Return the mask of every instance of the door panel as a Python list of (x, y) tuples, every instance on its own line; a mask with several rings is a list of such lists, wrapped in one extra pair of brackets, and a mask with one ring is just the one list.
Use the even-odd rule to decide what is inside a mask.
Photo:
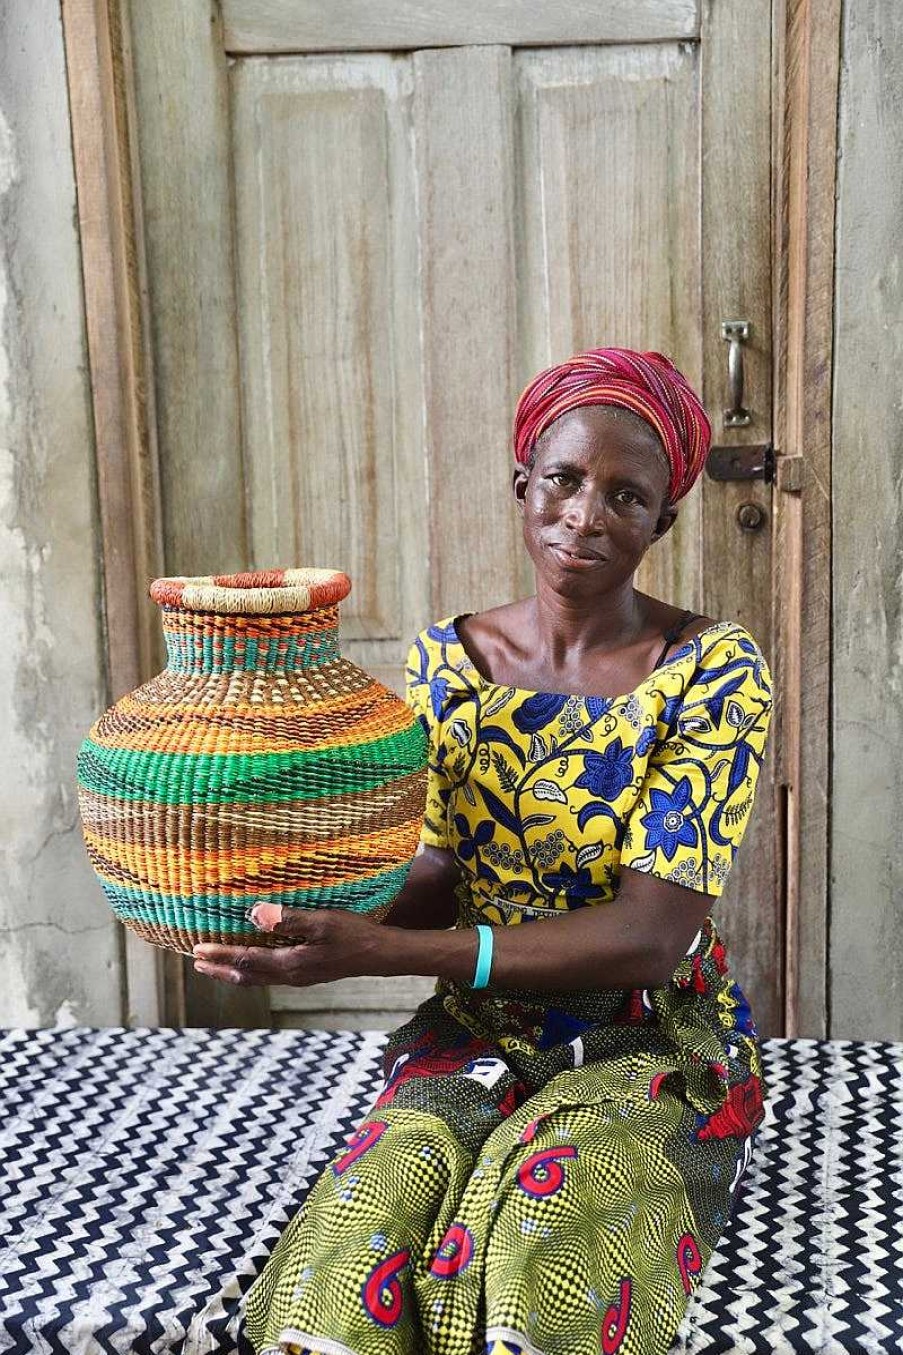
[(660, 41), (699, 37), (700, 0), (632, 0), (628, 6), (615, 0), (568, 0), (567, 4), (551, 4), (546, 0), (428, 0), (343, 0), (339, 5), (326, 0), (222, 0), (225, 50), (235, 54), (435, 48), (491, 44), (520, 45)]
[(165, 567), (173, 573), (204, 573), (213, 563), (239, 565), (246, 556), (231, 200), (232, 170), (229, 137), (228, 100), (221, 32), (211, 24), (206, 2), (144, 4), (130, 0), (126, 7), (131, 32), (140, 172), (155, 387), (154, 403), (161, 484)]
[[(355, 588), (343, 611), (343, 646), (350, 657), (401, 690), (403, 654), (416, 630), (441, 614), (478, 609), (533, 590), (510, 496), (510, 425), (516, 395), (535, 370), (585, 346), (616, 344), (665, 351), (703, 392), (719, 443), (768, 442), (771, 428), (770, 7), (768, 0), (724, 0), (701, 7), (687, 0), (591, 5), (366, 3), (336, 7), (308, 0), (224, 0), (210, 26), (207, 0), (159, 0), (132, 8), (148, 246), (156, 342), (166, 358), (158, 376), (157, 407), (169, 409), (161, 438), (169, 569), (216, 570), (246, 562), (224, 557), (224, 525), (234, 521), (235, 554), (241, 553), (247, 506), (247, 564), (335, 564), (351, 574)], [(647, 556), (637, 586), (680, 605), (743, 621), (771, 652), (770, 485), (718, 484), (705, 478), (681, 507), (677, 527)], [(753, 821), (717, 917), (764, 1034), (779, 1034), (782, 995), (781, 894), (774, 849), (776, 804), (771, 753)], [(386, 986), (356, 982), (277, 997), (279, 1021), (332, 1011), (332, 1025), (353, 1013), (386, 1012)], [(746, 396), (755, 418), (746, 428), (724, 429), (727, 359), (720, 322), (750, 319)], [(191, 337), (211, 309), (220, 325), (217, 356), (236, 334), (241, 411), (221, 385), (229, 365), (191, 360)], [(213, 412), (228, 474), (206, 480), (211, 517), (177, 503), (178, 484), (202, 485), (203, 428)], [(433, 986), (426, 980), (395, 985), (401, 1017)], [(765, 527), (754, 533), (739, 526), (735, 509), (750, 501), (765, 509)], [(210, 265), (199, 237), (214, 210), (219, 261)], [(191, 204), (192, 176), (215, 186), (210, 204)], [(223, 204), (234, 202), (232, 241), (222, 241)], [(242, 492), (235, 496), (235, 441), (240, 441)], [(213, 290), (198, 298), (197, 275)]]
[(399, 649), (428, 607), (426, 494), (413, 166), (409, 143), (413, 83), (409, 60), (377, 55), (329, 59), (251, 60), (234, 65), (231, 74), (243, 404), (251, 560), (256, 568), (289, 561), (337, 565), (350, 575), (354, 589), (342, 608), (343, 648), (347, 655), (397, 687)]
[[(772, 441), (771, 133), (770, 0), (707, 5), (701, 45), (703, 291), (702, 295), (703, 397), (713, 425), (713, 443), (737, 446)], [(716, 918), (740, 984), (746, 989), (763, 1033), (781, 1035), (784, 1016), (783, 884), (776, 848), (783, 807), (776, 783), (776, 740), (781, 721), (775, 716), (754, 812)], [(773, 487), (761, 480), (718, 483), (704, 475), (700, 482), (706, 611), (714, 616), (734, 617), (751, 630), (768, 656), (772, 654), (773, 614), (772, 561)], [(728, 405), (727, 344), (720, 336), (721, 321), (748, 319), (752, 331), (744, 355), (744, 403), (753, 418), (747, 427), (725, 428), (724, 411)], [(745, 503), (763, 510), (762, 525), (749, 531), (740, 526), (736, 512)]]
[(513, 152), (511, 52), (508, 48), (484, 47), (415, 53), (415, 124), (421, 240), (426, 439), (430, 490), (430, 561), (432, 615), (479, 610), (517, 595), (520, 569), (517, 522), (511, 498), (508, 451), (511, 405), (514, 394), (516, 260), (513, 251)]
[[(542, 367), (580, 349), (607, 344), (667, 352), (692, 382), (701, 383), (700, 303), (698, 46), (681, 44), (525, 51), (516, 54), (518, 109), (518, 347), (519, 389)], [(648, 555), (637, 578), (638, 587), (700, 611), (703, 603), (699, 496), (683, 501), (675, 528)], [(532, 579), (524, 562), (523, 587), (532, 592)]]

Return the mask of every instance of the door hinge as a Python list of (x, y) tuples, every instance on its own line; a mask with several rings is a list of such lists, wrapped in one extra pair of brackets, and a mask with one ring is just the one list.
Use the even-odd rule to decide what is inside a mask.
[(774, 481), (776, 459), (773, 444), (723, 445), (712, 447), (706, 461), (706, 469), (710, 478), (719, 481), (760, 479), (770, 483)]

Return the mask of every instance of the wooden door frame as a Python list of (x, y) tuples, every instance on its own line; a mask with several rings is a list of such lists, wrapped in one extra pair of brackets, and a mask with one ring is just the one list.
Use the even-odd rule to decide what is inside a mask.
[[(777, 821), (781, 828), (779, 888), (784, 915), (786, 1035), (827, 1035), (827, 978), (830, 682), (831, 676), (831, 423), (836, 116), (840, 61), (841, 1), (817, 0), (773, 0), (773, 341), (775, 445), (779, 453), (774, 517), (773, 668), (777, 689)], [(82, 256), (99, 501), (109, 695), (113, 700), (160, 669), (159, 629), (155, 609), (146, 598), (147, 582), (162, 570), (163, 559), (153, 374), (129, 37), (122, 0), (62, 0)], [(184, 1023), (185, 997), (183, 967), (124, 934), (125, 984), (123, 1020), (131, 1024)]]
[[(61, 0), (79, 224), (85, 316), (93, 413), (94, 441), (101, 549), (107, 701), (117, 700), (162, 667), (158, 619), (147, 597), (147, 582), (162, 572), (162, 545), (152, 359), (148, 320), (139, 183), (130, 130), (134, 123), (127, 45), (116, 0)], [(183, 1024), (184, 1004), (162, 954), (122, 928), (123, 1024), (155, 1026), (167, 1020)]]
[(840, 71), (842, 0), (773, 0), (773, 160), (775, 444), (779, 452), (775, 498), (773, 599), (774, 675), (778, 693), (776, 792), (780, 799), (777, 822), (783, 825), (781, 849), (785, 947), (785, 1035), (823, 1038), (828, 1035), (828, 979), (831, 669), (831, 446), (837, 109)]

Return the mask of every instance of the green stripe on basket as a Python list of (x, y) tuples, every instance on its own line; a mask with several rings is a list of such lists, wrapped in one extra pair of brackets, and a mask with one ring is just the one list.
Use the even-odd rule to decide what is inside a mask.
[(420, 770), (426, 763), (427, 739), (421, 724), (416, 721), (410, 728), (370, 742), (318, 750), (277, 754), (192, 754), (110, 748), (86, 738), (78, 754), (78, 779), (88, 790), (126, 800), (145, 800), (165, 804), (213, 804), (239, 801), (312, 800), (359, 791), (378, 790), (388, 782)]
[(266, 891), (241, 896), (212, 894), (188, 896), (153, 894), (137, 888), (118, 885), (102, 879), (104, 891), (116, 915), (123, 921), (131, 920), (196, 930), (228, 931), (237, 934), (251, 934), (257, 931), (245, 914), (257, 901), (299, 908), (343, 908), (354, 912), (365, 913), (395, 897), (407, 877), (410, 865), (406, 864), (364, 879), (332, 886), (280, 892)]

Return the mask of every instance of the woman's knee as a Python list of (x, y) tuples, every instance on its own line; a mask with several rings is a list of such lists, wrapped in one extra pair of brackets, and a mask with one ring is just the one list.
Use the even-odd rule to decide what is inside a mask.
[(348, 1201), (362, 1199), (385, 1210), (390, 1217), (433, 1210), (450, 1189), (461, 1189), (473, 1165), (473, 1155), (438, 1117), (400, 1111), (374, 1111), (359, 1125), (333, 1157), (322, 1177), (340, 1197)]

